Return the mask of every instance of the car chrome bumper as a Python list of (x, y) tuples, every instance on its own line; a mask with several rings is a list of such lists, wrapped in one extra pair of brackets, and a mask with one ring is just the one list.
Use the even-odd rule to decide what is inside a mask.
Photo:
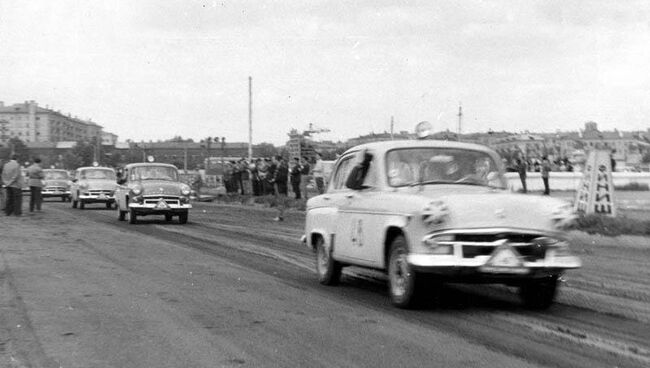
[[(415, 268), (422, 271), (434, 271), (439, 270), (464, 268), (469, 269), (475, 269), (480, 272), (481, 267), (485, 266), (490, 256), (483, 256), (471, 258), (462, 258), (452, 255), (409, 254), (406, 261)], [(582, 264), (580, 258), (573, 256), (563, 256), (559, 257), (550, 257), (532, 262), (523, 262), (521, 268), (532, 270), (553, 269), (571, 269), (580, 268)], [(507, 268), (504, 267), (503, 270), (507, 273)]]
[(160, 211), (162, 212), (172, 210), (172, 211), (177, 210), (187, 210), (192, 208), (192, 204), (167, 204), (167, 207), (163, 208), (159, 208), (156, 204), (147, 204), (133, 203), (129, 203), (128, 207), (139, 210), (148, 210), (152, 212)]
[(89, 201), (102, 202), (115, 201), (115, 197), (114, 196), (110, 196), (90, 195), (86, 195), (80, 194), (78, 199), (81, 201)]
[(68, 196), (70, 195), (70, 191), (55, 191), (43, 190), (42, 189), (41, 194), (43, 197), (52, 196)]

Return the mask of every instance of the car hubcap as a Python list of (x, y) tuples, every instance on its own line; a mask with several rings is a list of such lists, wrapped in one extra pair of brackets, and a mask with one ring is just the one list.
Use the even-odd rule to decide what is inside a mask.
[(318, 249), (318, 270), (320, 274), (324, 274), (329, 262), (328, 255), (323, 246), (319, 246)]
[(393, 294), (397, 296), (401, 296), (405, 294), (406, 289), (410, 272), (409, 268), (406, 262), (405, 256), (403, 252), (399, 252), (393, 260), (392, 271), (390, 276), (391, 280), (391, 285)]

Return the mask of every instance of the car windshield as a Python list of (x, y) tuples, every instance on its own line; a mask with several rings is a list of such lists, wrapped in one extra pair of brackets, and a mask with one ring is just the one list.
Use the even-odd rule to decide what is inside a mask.
[(80, 174), (80, 179), (95, 179), (112, 180), (116, 180), (116, 176), (114, 170), (102, 169), (85, 169)]
[[(460, 184), (503, 187), (503, 181), (499, 174), (499, 170), (491, 156), (484, 152), (465, 149), (439, 148), (433, 147), (429, 148), (419, 148), (397, 149), (388, 152), (386, 158), (386, 172), (389, 185), (395, 187), (422, 184)], [(496, 176), (492, 181), (488, 181), (488, 174), (493, 172)]]
[(178, 177), (176, 169), (172, 167), (160, 166), (140, 166), (132, 169), (131, 176), (131, 180), (157, 180), (178, 181)]
[(44, 179), (47, 180), (67, 180), (68, 178), (68, 173), (65, 171), (45, 171), (44, 174)]

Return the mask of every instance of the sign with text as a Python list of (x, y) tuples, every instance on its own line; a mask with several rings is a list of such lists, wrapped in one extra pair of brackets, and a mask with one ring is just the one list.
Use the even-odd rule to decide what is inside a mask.
[(612, 178), (611, 163), (611, 158), (609, 152), (605, 151), (597, 151), (595, 150), (590, 153), (586, 162), (580, 186), (577, 191), (574, 209), (578, 212), (586, 214), (590, 214), (594, 213), (611, 216), (616, 216), (616, 210), (614, 202), (614, 186)]

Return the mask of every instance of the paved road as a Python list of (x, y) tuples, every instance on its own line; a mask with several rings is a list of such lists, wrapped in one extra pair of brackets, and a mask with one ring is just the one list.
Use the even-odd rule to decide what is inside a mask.
[[(505, 288), (447, 286), (440, 294), (441, 299), (416, 312), (396, 309), (389, 304), (383, 274), (355, 269), (347, 270), (341, 287), (321, 287), (315, 279), (312, 254), (299, 243), (303, 214), (289, 213), (284, 223), (273, 223), (274, 211), (197, 202), (188, 224), (165, 223), (163, 219), (146, 217), (136, 226), (117, 221), (115, 212), (100, 207), (74, 211), (65, 203), (47, 202), (42, 213), (21, 218), (2, 218), (0, 248), (0, 367), (445, 367), (642, 367), (650, 365), (650, 294), (646, 281), (634, 279), (622, 271), (617, 279), (629, 285), (620, 296), (604, 283), (600, 294), (593, 285), (598, 282), (590, 272), (576, 275), (577, 288), (567, 285), (559, 303), (546, 312), (532, 312), (521, 308), (514, 294)], [(643, 246), (621, 259), (637, 268), (635, 261), (647, 265), (649, 248)], [(607, 243), (584, 255), (616, 263)]]

